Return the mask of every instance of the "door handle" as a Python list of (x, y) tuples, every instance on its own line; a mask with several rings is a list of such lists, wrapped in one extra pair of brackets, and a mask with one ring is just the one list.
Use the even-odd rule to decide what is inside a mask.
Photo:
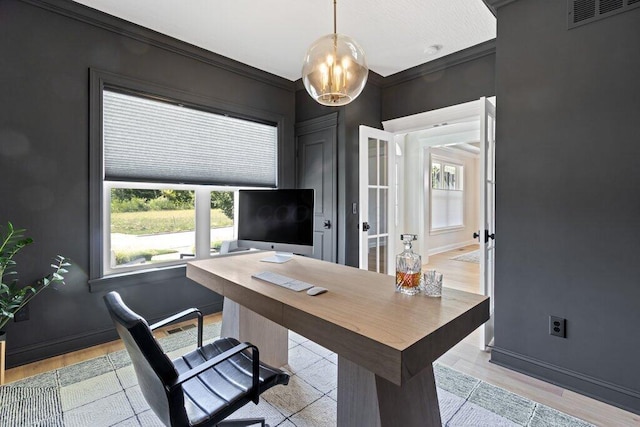
[[(484, 243), (486, 243), (490, 240), (489, 239), (495, 240), (495, 233), (493, 233), (489, 234), (489, 232), (486, 228), (485, 230)], [(473, 233), (473, 238), (475, 239), (479, 238), (479, 231)]]
[(369, 226), (368, 222), (363, 222), (362, 225), (362, 231), (365, 232), (369, 230), (370, 228), (370, 224)]
[(325, 220), (324, 223), (323, 227), (326, 229), (331, 229), (331, 221), (329, 220)]

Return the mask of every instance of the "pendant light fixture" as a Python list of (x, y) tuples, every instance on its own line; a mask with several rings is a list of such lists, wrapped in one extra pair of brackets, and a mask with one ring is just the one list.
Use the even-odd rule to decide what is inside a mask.
[(337, 0), (333, 0), (334, 18), (334, 32), (318, 39), (311, 45), (306, 54), (302, 70), (302, 77), (303, 83), (309, 95), (322, 105), (331, 106), (339, 106), (348, 104), (356, 98), (362, 91), (366, 83), (368, 75), (368, 70), (363, 49), (351, 38), (337, 33), (336, 4)]

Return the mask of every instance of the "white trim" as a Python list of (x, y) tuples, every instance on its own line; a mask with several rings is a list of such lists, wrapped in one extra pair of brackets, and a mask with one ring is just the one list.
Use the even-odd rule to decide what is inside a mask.
[[(396, 133), (407, 133), (422, 130), (446, 123), (450, 124), (474, 120), (478, 120), (478, 116), (482, 113), (482, 103), (484, 98), (472, 101), (465, 103), (403, 117), (389, 120), (381, 122), (385, 131)], [(487, 98), (494, 106), (496, 102), (495, 97)]]
[(480, 150), (479, 148), (468, 143), (460, 143), (450, 146), (442, 146), (438, 147), (440, 150), (445, 151), (459, 155), (467, 157), (476, 158), (476, 159), (480, 158)]
[(402, 132), (411, 132), (425, 129), (445, 123), (449, 124), (471, 120), (477, 120), (477, 117), (480, 113), (480, 104), (477, 100), (461, 104), (442, 108), (440, 109), (398, 118), (382, 122), (385, 131), (393, 132), (397, 133)]
[[(395, 274), (394, 263), (395, 244), (394, 240), (396, 225), (395, 213), (396, 209), (396, 200), (395, 169), (397, 148), (394, 134), (360, 124), (359, 129), (359, 220), (358, 228), (359, 232), (359, 268), (369, 270), (367, 250), (374, 237), (377, 243), (380, 237), (387, 237), (387, 274)], [(374, 236), (362, 231), (362, 224), (366, 221), (370, 223), (369, 212), (369, 189), (387, 189), (386, 209), (387, 233), (380, 233)], [(370, 138), (387, 142), (387, 184), (383, 185), (370, 185), (368, 172), (369, 166), (369, 153), (368, 144)], [(376, 222), (379, 233), (381, 229), (379, 209), (381, 205), (378, 199), (376, 215)], [(376, 159), (377, 167), (380, 171), (380, 153), (376, 152)], [(379, 246), (376, 242), (376, 258), (379, 259)]]
[[(234, 213), (237, 214), (237, 193), (240, 188), (219, 186), (184, 184), (172, 184), (116, 181), (103, 181), (103, 223), (100, 228), (103, 238), (103, 269), (101, 277), (107, 277), (130, 272), (142, 272), (167, 267), (186, 264), (188, 259), (172, 260), (150, 264), (143, 264), (127, 266), (112, 267), (111, 226), (111, 189), (116, 188), (161, 190), (168, 189), (183, 191), (194, 191), (195, 195), (194, 207), (196, 259), (210, 258), (210, 237), (211, 223), (210, 214), (211, 192), (215, 191), (234, 192)], [(237, 236), (237, 225), (234, 219), (234, 237)]]
[(436, 248), (430, 249), (428, 252), (429, 256), (461, 248), (465, 247), (470, 245), (477, 244), (477, 240), (474, 239), (463, 242), (451, 244)]
[(437, 235), (455, 232), (463, 230), (467, 226), (464, 224), (461, 225), (451, 226), (446, 227), (434, 228), (433, 227), (430, 231), (430, 235)]

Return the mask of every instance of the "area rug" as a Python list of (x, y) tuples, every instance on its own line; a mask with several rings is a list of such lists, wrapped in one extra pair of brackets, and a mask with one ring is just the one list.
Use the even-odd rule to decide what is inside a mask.
[[(104, 427), (108, 426), (129, 427), (163, 426), (148, 406), (141, 393), (129, 358), (125, 351), (119, 351), (74, 365), (48, 372), (0, 387), (0, 427), (34, 426)], [(292, 375), (288, 386), (277, 386), (263, 394), (258, 405), (249, 404), (234, 414), (232, 418), (253, 417), (264, 417), (270, 426), (293, 427), (323, 427), (336, 425), (337, 374), (337, 358), (336, 354), (295, 333), (289, 332), (289, 364), (285, 367)], [(592, 425), (439, 364), (434, 364), (441, 415), (443, 425), (476, 427), (521, 426), (585, 427)], [(190, 329), (161, 339), (161, 345), (173, 358), (195, 347), (195, 329)], [(218, 323), (205, 326), (205, 341), (219, 336), (220, 327)]]
[(452, 260), (467, 262), (475, 263), (479, 263), (480, 261), (480, 254), (479, 250), (475, 250), (475, 251), (470, 252), (450, 258)]

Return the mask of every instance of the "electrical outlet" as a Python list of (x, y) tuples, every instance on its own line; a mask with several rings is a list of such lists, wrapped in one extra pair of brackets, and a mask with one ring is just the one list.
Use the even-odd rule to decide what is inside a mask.
[(25, 305), (23, 308), (14, 315), (14, 321), (16, 322), (20, 322), (29, 320), (29, 305)]
[(555, 336), (561, 337), (562, 338), (566, 338), (566, 319), (554, 316), (549, 316), (549, 334)]

